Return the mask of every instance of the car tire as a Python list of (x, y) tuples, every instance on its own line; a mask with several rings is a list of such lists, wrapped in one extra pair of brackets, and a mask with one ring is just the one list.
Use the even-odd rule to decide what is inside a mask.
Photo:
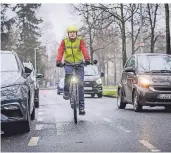
[(23, 133), (25, 133), (30, 132), (31, 126), (31, 116), (28, 110), (27, 115), (27, 120), (22, 122), (22, 124), (21, 128)]
[(39, 108), (39, 91), (37, 95), (37, 100), (35, 100), (35, 108)]
[(95, 94), (91, 94), (91, 97), (94, 98), (95, 96)]
[(139, 104), (139, 100), (137, 92), (135, 91), (133, 94), (133, 107), (135, 112), (141, 112), (142, 110), (142, 106), (143, 105)]
[(102, 98), (102, 93), (96, 95), (98, 95), (98, 98)]
[(117, 105), (119, 109), (125, 109), (126, 105), (127, 104), (123, 102), (123, 100), (122, 91), (120, 89), (117, 99)]
[(37, 102), (35, 102), (35, 108), (39, 108), (39, 98)]
[(33, 110), (31, 116), (31, 120), (34, 120), (36, 115), (35, 109), (35, 105), (33, 108)]
[(60, 95), (60, 92), (57, 92), (58, 95)]
[(171, 111), (171, 106), (165, 106), (165, 111)]

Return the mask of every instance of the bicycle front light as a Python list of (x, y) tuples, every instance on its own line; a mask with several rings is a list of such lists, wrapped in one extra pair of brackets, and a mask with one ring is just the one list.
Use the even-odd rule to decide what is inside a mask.
[(72, 83), (78, 83), (78, 78), (74, 76), (73, 76), (71, 80)]
[(102, 84), (102, 79), (100, 77), (97, 81), (96, 79), (96, 83), (98, 84)]

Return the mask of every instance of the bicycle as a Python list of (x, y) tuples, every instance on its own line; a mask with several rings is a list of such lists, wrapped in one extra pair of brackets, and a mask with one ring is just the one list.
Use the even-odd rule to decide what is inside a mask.
[[(77, 124), (77, 110), (79, 106), (79, 88), (78, 90), (79, 84), (79, 79), (77, 75), (76, 76), (76, 72), (75, 70), (77, 66), (80, 66), (80, 64), (69, 64), (63, 63), (65, 64), (61, 64), (61, 67), (64, 67), (65, 65), (72, 66), (72, 72), (70, 80), (71, 80), (70, 83), (69, 91), (70, 103), (72, 110), (73, 108), (74, 120), (75, 124)], [(84, 62), (83, 64), (85, 65)]]
[[(72, 110), (73, 108), (74, 120), (75, 124), (77, 124), (77, 110), (79, 106), (79, 88), (78, 90), (79, 85), (79, 81), (80, 81), (77, 75), (75, 70), (77, 66), (80, 66), (80, 62), (79, 64), (72, 64), (64, 63), (60, 65), (62, 66), (60, 67), (64, 67), (65, 65), (72, 66), (72, 71), (70, 84), (69, 91), (70, 103)], [(94, 60), (93, 63), (89, 63), (92, 64), (97, 64), (97, 60)], [(88, 66), (84, 63), (83, 62), (84, 66)]]

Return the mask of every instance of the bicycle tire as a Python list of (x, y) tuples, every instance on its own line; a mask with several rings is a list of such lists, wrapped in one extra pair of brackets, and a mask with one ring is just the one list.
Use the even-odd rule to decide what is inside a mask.
[(77, 85), (73, 85), (72, 88), (73, 89), (72, 92), (73, 90), (72, 95), (73, 93), (72, 97), (73, 95), (74, 105), (73, 109), (74, 117), (74, 121), (76, 125), (77, 123), (77, 99), (78, 101), (77, 96), (78, 88), (77, 90), (78, 86)]

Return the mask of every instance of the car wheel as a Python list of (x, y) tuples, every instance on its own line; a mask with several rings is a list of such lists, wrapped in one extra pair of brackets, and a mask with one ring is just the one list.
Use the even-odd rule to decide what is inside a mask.
[(58, 95), (60, 95), (60, 92), (57, 92)]
[(117, 99), (117, 105), (119, 109), (125, 109), (126, 105), (127, 104), (123, 102), (123, 98), (121, 90), (120, 89)]
[(94, 98), (95, 96), (95, 94), (91, 94), (91, 97)]
[(102, 98), (102, 93), (100, 93), (99, 95), (98, 93), (98, 98)]
[(28, 110), (27, 115), (27, 120), (22, 122), (22, 127), (21, 125), (22, 131), (22, 132), (26, 133), (24, 132), (30, 132), (31, 127), (30, 123), (31, 125), (31, 116)]
[(31, 116), (31, 120), (34, 120), (36, 115), (35, 111), (35, 107), (34, 105), (33, 110)]
[(39, 98), (37, 102), (35, 102), (35, 107), (38, 108), (39, 108)]
[(137, 92), (134, 92), (133, 97), (133, 107), (135, 112), (139, 112), (142, 111), (142, 105), (139, 104), (139, 101)]
[(165, 106), (165, 110), (167, 111), (171, 111), (171, 106)]

